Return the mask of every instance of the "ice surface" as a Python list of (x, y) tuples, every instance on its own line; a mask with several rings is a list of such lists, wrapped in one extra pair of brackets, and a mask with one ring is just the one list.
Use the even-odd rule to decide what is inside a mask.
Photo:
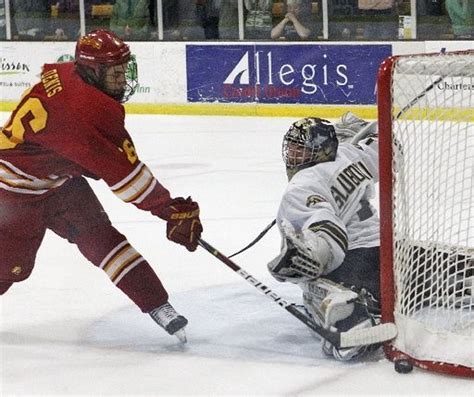
[[(158, 327), (113, 286), (103, 272), (89, 264), (75, 247), (49, 232), (38, 254), (35, 270), (28, 280), (13, 287), (0, 300), (0, 394), (4, 396), (19, 395), (154, 395), (202, 395), (206, 396), (241, 395), (310, 396), (335, 395), (474, 395), (473, 381), (415, 370), (407, 375), (397, 374), (381, 353), (360, 363), (340, 363), (324, 357), (320, 350), (320, 342), (307, 328), (203, 249), (191, 253), (165, 239), (164, 222), (117, 200), (103, 182), (90, 182), (114, 223), (153, 266), (170, 292), (172, 305), (189, 319), (187, 330), (188, 344), (184, 347)], [(190, 195), (201, 204), (205, 240), (227, 255), (245, 246), (274, 219), (286, 179), (280, 156), (281, 136), (294, 118), (269, 118), (150, 116), (131, 115), (126, 119), (139, 154), (173, 195)], [(300, 294), (297, 287), (276, 282), (267, 274), (266, 263), (279, 252), (279, 235), (274, 227), (257, 245), (234, 259), (239, 265), (287, 299), (299, 302)]]

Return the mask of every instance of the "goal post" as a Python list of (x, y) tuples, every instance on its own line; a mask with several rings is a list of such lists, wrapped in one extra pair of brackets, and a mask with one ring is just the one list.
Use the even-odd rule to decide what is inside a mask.
[(397, 338), (383, 346), (387, 357), (392, 360), (405, 359), (422, 368), (454, 375), (474, 377), (474, 97), (474, 51), (395, 56), (384, 61), (379, 70), (377, 89), (379, 140), (381, 243), (381, 293), (383, 322), (395, 322), (398, 330)]

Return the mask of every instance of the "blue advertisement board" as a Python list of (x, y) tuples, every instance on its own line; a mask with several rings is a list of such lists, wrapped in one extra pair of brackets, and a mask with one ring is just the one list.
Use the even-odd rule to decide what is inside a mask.
[(381, 62), (392, 54), (392, 45), (293, 45), (186, 45), (187, 84), (187, 98), (189, 102), (259, 103), (312, 104), (372, 104), (376, 102), (375, 91), (377, 71)]

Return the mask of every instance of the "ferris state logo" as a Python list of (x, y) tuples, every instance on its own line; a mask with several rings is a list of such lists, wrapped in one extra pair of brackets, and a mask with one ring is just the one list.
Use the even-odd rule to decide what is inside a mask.
[(102, 45), (101, 41), (98, 40), (92, 37), (87, 37), (87, 36), (80, 39), (80, 45), (87, 45), (92, 47), (96, 49), (101, 49)]
[(15, 276), (19, 276), (22, 272), (22, 270), (23, 270), (21, 266), (17, 265), (15, 266), (11, 269), (11, 273), (15, 275)]

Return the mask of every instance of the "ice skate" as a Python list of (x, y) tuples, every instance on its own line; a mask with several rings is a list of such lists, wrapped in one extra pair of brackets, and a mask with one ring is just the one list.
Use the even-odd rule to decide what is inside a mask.
[(179, 340), (183, 344), (187, 342), (186, 334), (184, 329), (188, 322), (188, 320), (183, 316), (178, 314), (175, 310), (169, 303), (166, 303), (161, 306), (154, 309), (149, 313), (153, 320), (167, 332), (171, 335), (176, 336)]

